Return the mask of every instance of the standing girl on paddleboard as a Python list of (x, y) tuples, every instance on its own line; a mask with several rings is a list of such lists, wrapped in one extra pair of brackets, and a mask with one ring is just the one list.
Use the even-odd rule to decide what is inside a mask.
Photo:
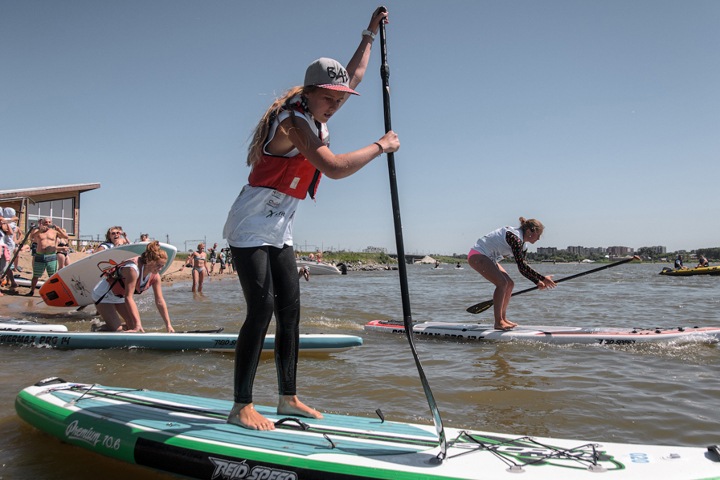
[(146, 249), (141, 256), (122, 262), (108, 271), (94, 289), (92, 293), (92, 297), (98, 312), (105, 323), (94, 331), (109, 331), (144, 332), (135, 297), (149, 288), (153, 289), (155, 303), (169, 333), (174, 333), (167, 307), (162, 293), (160, 272), (167, 262), (167, 254), (161, 248), (157, 240), (148, 244)]
[(543, 224), (537, 220), (519, 217), (520, 227), (504, 227), (493, 231), (479, 239), (468, 254), (468, 262), (471, 267), (496, 286), (493, 296), (494, 318), (494, 325), (495, 329), (508, 330), (518, 325), (506, 319), (506, 313), (512, 293), (514, 283), (503, 267), (498, 263), (505, 257), (510, 255), (514, 257), (521, 274), (537, 285), (539, 289), (554, 288), (556, 285), (551, 276), (543, 276), (530, 267), (525, 260), (524, 243), (534, 244), (540, 238), (544, 230)]
[(361, 81), (367, 67), (373, 40), (387, 12), (382, 6), (374, 12), (367, 30), (362, 32), (361, 41), (346, 69), (338, 62), (329, 58), (319, 58), (307, 68), (303, 85), (291, 89), (273, 103), (258, 123), (248, 153), (248, 165), (252, 167), (248, 181), (231, 207), (224, 229), (247, 305), (247, 315), (239, 334), (236, 350), (234, 404), (227, 421), (250, 429), (273, 430), (274, 424), (254, 409), (252, 391), (265, 335), (274, 312), (276, 317), (275, 357), (279, 391), (278, 414), (322, 418), (320, 412), (302, 403), (296, 395), (296, 377), (299, 336), (300, 304), (299, 282), (292, 237), (293, 225), (299, 202), (309, 195), (314, 199), (321, 174), (337, 180), (350, 176), (383, 153), (397, 151), (400, 145), (397, 135), (391, 131), (360, 149), (345, 154), (335, 154), (330, 150), (327, 123), (343, 104)]

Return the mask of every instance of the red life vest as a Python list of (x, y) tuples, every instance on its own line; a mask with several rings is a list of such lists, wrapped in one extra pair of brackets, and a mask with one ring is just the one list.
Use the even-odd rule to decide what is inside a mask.
[[(254, 164), (248, 179), (250, 186), (272, 188), (280, 192), (302, 200), (309, 194), (314, 200), (322, 173), (301, 154), (291, 157), (285, 157), (263, 154), (261, 160)], [(304, 110), (299, 102), (290, 107), (303, 114)], [(316, 122), (320, 138), (322, 141), (322, 130), (320, 124)]]
[(314, 199), (322, 174), (300, 153), (292, 158), (263, 155), (261, 160), (254, 165), (248, 179), (250, 186), (271, 188), (299, 199), (305, 199), (308, 193)]
[[(131, 259), (120, 263), (105, 272), (104, 275), (108, 283), (110, 284), (112, 293), (119, 297), (124, 297), (125, 293), (125, 284), (120, 269), (127, 266), (132, 263), (138, 265), (137, 260), (135, 259)], [(140, 294), (149, 288), (157, 274), (151, 274), (149, 279), (145, 284), (141, 284), (142, 280), (139, 273), (137, 281), (135, 285), (135, 294)]]

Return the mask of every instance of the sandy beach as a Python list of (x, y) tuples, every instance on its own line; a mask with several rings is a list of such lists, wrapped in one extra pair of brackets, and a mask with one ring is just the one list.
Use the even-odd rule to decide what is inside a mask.
[[(0, 316), (7, 316), (17, 313), (19, 305), (27, 305), (28, 300), (36, 299), (32, 303), (43, 302), (36, 288), (34, 297), (27, 297), (26, 295), (30, 289), (26, 287), (18, 287), (17, 294), (13, 294), (9, 293), (9, 286), (4, 285), (0, 291), (4, 295), (0, 297)], [(170, 285), (176, 282), (192, 282), (191, 274), (192, 268), (184, 268), (184, 261), (176, 259), (167, 271), (162, 277), (163, 285)], [(26, 246), (24, 251), (19, 254), (20, 259), (19, 265), (22, 270), (20, 274), (23, 278), (30, 279), (32, 276), (32, 257), (29, 250)], [(236, 275), (226, 269), (222, 275), (218, 274), (220, 264), (216, 264), (212, 278), (216, 278), (223, 277), (232, 278)], [(76, 262), (90, 255), (86, 253), (76, 252), (70, 254), (70, 258), (71, 262)], [(40, 278), (41, 282), (47, 279), (47, 274), (45, 274)], [(54, 307), (44, 307), (51, 309)]]

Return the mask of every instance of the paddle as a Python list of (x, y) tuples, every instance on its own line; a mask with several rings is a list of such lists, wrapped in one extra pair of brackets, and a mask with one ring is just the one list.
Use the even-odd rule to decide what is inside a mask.
[[(447, 457), (447, 443), (440, 413), (419, 359), (413, 340), (413, 324), (410, 305), (407, 275), (407, 265), (405, 259), (397, 182), (393, 152), (388, 152), (387, 157), (394, 222), (399, 269), (404, 323), (406, 334), (429, 406), (438, 436), (441, 451), (436, 458), (441, 462)], [(390, 108), (389, 67), (387, 61), (387, 53), (385, 19), (380, 24), (381, 68), (381, 74), (383, 85), (383, 96), (385, 132), (392, 130)], [(385, 10), (385, 7), (379, 7)]]
[[(25, 244), (29, 236), (29, 233), (37, 226), (31, 223), (25, 234), (22, 242), (16, 249), (12, 258), (7, 265), (6, 270), (2, 272), (2, 275), (0, 275), (0, 278), (4, 277), (8, 273), (6, 272), (11, 272), (11, 268)], [(14, 274), (10, 273), (11, 277)], [(14, 285), (14, 280), (12, 282)]]
[[(555, 283), (559, 283), (593, 273), (635, 260), (640, 260), (639, 256), (634, 256), (629, 258), (593, 269), (566, 277), (556, 280)], [(474, 314), (480, 313), (490, 308), (493, 304), (493, 300), (489, 300), (474, 305), (466, 309), (467, 312)], [(521, 294), (532, 291), (537, 290), (537, 286), (513, 293), (512, 296)]]

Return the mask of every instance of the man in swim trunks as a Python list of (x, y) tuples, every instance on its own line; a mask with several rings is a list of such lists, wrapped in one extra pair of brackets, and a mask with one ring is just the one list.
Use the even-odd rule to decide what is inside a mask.
[(38, 226), (33, 229), (29, 235), (29, 240), (37, 245), (35, 253), (33, 257), (33, 275), (29, 292), (26, 296), (33, 296), (39, 278), (47, 271), (48, 277), (54, 275), (57, 270), (57, 243), (58, 239), (70, 240), (65, 230), (52, 224), (51, 218), (43, 218), (38, 221)]

